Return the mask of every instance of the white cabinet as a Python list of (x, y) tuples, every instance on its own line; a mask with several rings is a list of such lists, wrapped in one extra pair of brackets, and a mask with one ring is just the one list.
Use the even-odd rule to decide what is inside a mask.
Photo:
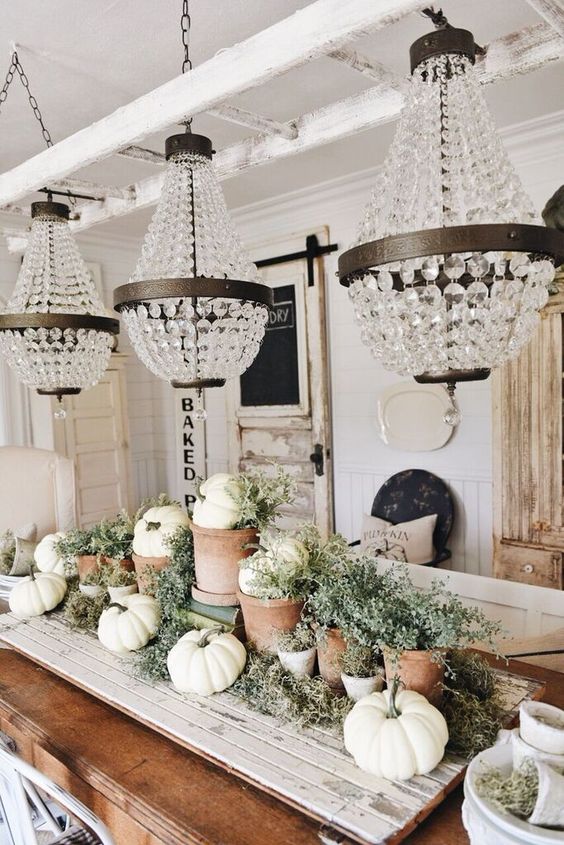
[[(75, 396), (64, 397), (63, 404), (67, 414), (65, 420), (54, 420), (54, 446), (56, 451), (74, 460), (76, 475), (78, 525), (85, 527), (107, 517), (113, 517), (123, 508), (130, 509), (130, 485), (129, 438), (124, 366), (127, 357), (119, 353), (113, 353), (107, 372), (96, 386)], [(57, 399), (52, 400), (53, 411), (58, 407)]]

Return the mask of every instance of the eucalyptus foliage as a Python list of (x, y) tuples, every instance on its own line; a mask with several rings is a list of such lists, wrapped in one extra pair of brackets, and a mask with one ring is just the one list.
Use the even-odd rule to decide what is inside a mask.
[(257, 528), (259, 532), (265, 530), (274, 520), (281, 505), (292, 505), (295, 498), (297, 487), (296, 481), (280, 465), (274, 464), (274, 476), (268, 476), (264, 471), (257, 469), (252, 469), (240, 474), (237, 478), (237, 483), (235, 491), (232, 495), (240, 514), (239, 520), (234, 529)]

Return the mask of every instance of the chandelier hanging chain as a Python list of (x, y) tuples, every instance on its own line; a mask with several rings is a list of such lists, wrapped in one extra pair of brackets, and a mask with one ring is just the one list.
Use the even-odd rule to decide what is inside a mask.
[(50, 134), (45, 124), (35, 96), (31, 93), (29, 80), (22, 66), (16, 51), (12, 53), (11, 61), (3, 87), (0, 93), (0, 108), (7, 98), (8, 91), (9, 87), (13, 80), (16, 71), (20, 78), (22, 84), (26, 90), (30, 106), (35, 116), (41, 127), (42, 134), (48, 148), (54, 145)]
[[(425, 17), (429, 18), (437, 30), (454, 29), (441, 9), (435, 11), (433, 7), (427, 7), (421, 10), (420, 14)], [(482, 56), (486, 55), (487, 49), (475, 43), (475, 53)]]
[[(182, 65), (182, 74), (192, 70), (193, 65), (190, 54), (191, 17), (189, 11), (189, 4), (188, 0), (183, 0), (182, 7), (181, 22), (181, 30), (182, 42), (184, 50), (184, 55)], [(185, 131), (189, 133), (192, 131), (192, 124), (193, 118), (191, 117), (185, 121)]]

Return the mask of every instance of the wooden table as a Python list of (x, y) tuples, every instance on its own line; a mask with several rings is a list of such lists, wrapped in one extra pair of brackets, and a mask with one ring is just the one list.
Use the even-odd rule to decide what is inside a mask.
[[(303, 845), (320, 842), (320, 824), (219, 767), (186, 750), (99, 701), (14, 652), (0, 648), (0, 728), (15, 739), (23, 756), (90, 806), (110, 827), (118, 845), (208, 845)], [(409, 845), (463, 845), (467, 840), (460, 818), (462, 796), (460, 787), (405, 841)], [(513, 661), (510, 671), (547, 681), (546, 701), (564, 708), (564, 674)], [(349, 842), (328, 832), (325, 842)]]

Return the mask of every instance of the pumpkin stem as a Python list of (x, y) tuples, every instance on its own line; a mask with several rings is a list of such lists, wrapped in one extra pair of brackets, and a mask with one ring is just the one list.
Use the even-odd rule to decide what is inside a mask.
[(161, 523), (159, 522), (146, 522), (146, 530), (149, 531), (157, 530), (161, 527)]
[(109, 604), (108, 609), (114, 607), (118, 608), (123, 612), (127, 611), (127, 608), (123, 605), (118, 602), (113, 602)]
[(399, 676), (395, 675), (392, 681), (390, 689), (389, 703), (389, 707), (387, 717), (390, 718), (397, 718), (402, 714), (398, 710), (396, 706), (396, 696), (401, 682)]
[(30, 569), (29, 573), (31, 582), (36, 580), (35, 575), (36, 571), (39, 571), (34, 562), (30, 565)]
[(218, 625), (206, 631), (202, 635), (200, 639), (197, 643), (198, 647), (203, 648), (209, 644), (209, 639), (212, 634), (219, 634), (224, 632), (223, 625)]

